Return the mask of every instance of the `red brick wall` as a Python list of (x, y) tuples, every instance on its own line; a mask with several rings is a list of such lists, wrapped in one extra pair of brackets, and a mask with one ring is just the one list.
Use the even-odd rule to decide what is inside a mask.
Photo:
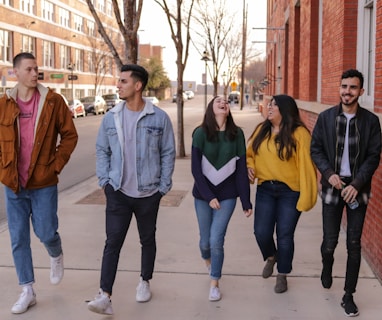
[(300, 28), (301, 32), (300, 37), (300, 66), (299, 70), (300, 74), (299, 91), (300, 100), (311, 101), (315, 101), (317, 98), (317, 73), (318, 51), (318, 1), (302, 0), (301, 3), (301, 17)]
[(321, 94), (321, 102), (325, 104), (334, 104), (338, 103), (338, 90), (333, 90), (333, 88), (339, 88), (339, 82), (340, 76), (344, 70), (356, 67), (356, 49), (355, 47), (357, 31), (357, 1), (349, 0), (344, 0), (340, 1), (323, 1), (323, 19), (322, 23), (323, 27), (322, 38), (322, 79), (324, 79), (321, 84), (322, 89)]
[[(382, 215), (380, 214), (381, 210), (382, 192), (382, 166), (380, 162), (380, 165), (373, 177), (372, 184), (372, 196), (368, 206), (364, 227), (362, 239), (363, 256), (367, 261), (379, 280), (382, 281)], [(302, 110), (300, 110), (300, 116), (309, 129), (311, 131), (312, 131), (317, 119), (318, 114)]]
[[(318, 39), (319, 17), (318, 1), (310, 0), (300, 0), (300, 7), (295, 7), (296, 0), (268, 0), (268, 26), (286, 26), (285, 30), (288, 34), (281, 34), (281, 43), (287, 48), (278, 48), (284, 55), (281, 60), (284, 64), (281, 65), (283, 82), (281, 92), (276, 92), (277, 87), (273, 81), (266, 89), (266, 94), (284, 93), (288, 94), (299, 100), (306, 101), (316, 101), (325, 105), (333, 105), (339, 102), (339, 92), (340, 76), (344, 70), (356, 67), (357, 55), (356, 47), (357, 39), (357, 29), (358, 1), (350, 0), (322, 1), (322, 39)], [(382, 216), (381, 212), (382, 194), (382, 165), (380, 165), (373, 178), (372, 185), (372, 198), (368, 207), (362, 240), (363, 246), (363, 255), (379, 279), (382, 280)], [(377, 0), (375, 7), (377, 20), (375, 39), (376, 43), (374, 103), (374, 111), (382, 113), (382, 0)], [(267, 71), (276, 75), (276, 59), (274, 46), (269, 45), (267, 53)], [(314, 127), (317, 117), (317, 113), (301, 110), (301, 117), (311, 131)], [(321, 82), (318, 87), (317, 79), (318, 51), (321, 40)], [(273, 40), (274, 34), (268, 32), (268, 40)], [(322, 92), (316, 92), (320, 86)]]

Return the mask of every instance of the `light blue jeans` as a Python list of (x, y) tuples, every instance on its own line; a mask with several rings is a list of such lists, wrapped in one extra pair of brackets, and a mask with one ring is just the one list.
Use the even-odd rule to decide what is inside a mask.
[(32, 190), (21, 189), (19, 193), (15, 194), (11, 189), (4, 187), (5, 191), (5, 195), (8, 224), (12, 248), (12, 253), (20, 286), (21, 285), (35, 282), (31, 250), (30, 223), (31, 220), (35, 234), (45, 246), (50, 257), (57, 257), (62, 253), (61, 240), (59, 233), (57, 231), (58, 227), (57, 204), (57, 185), (54, 186)]
[(224, 243), (227, 227), (236, 205), (236, 198), (220, 201), (220, 209), (216, 210), (211, 208), (208, 202), (203, 200), (197, 199), (194, 202), (199, 226), (200, 238), (199, 245), (202, 258), (206, 260), (211, 258), (211, 268), (210, 277), (214, 280), (219, 280), (221, 277), (224, 258)]

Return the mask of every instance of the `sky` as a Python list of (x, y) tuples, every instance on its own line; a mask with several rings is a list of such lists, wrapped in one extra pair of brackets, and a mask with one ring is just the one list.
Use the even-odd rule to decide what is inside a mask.
[[(152, 0), (144, 0), (142, 13), (140, 22), (139, 37), (141, 44), (159, 45), (163, 47), (163, 65), (171, 81), (175, 81), (177, 77), (176, 56), (175, 44), (171, 38), (169, 26), (165, 14), (160, 6)], [(265, 41), (266, 34), (265, 30), (254, 30), (253, 28), (266, 28), (266, 12), (267, 0), (245, 0), (248, 9), (247, 24), (247, 29), (249, 33), (248, 42), (257, 41)], [(190, 52), (184, 76), (184, 81), (195, 81), (198, 83), (202, 83), (202, 74), (204, 73), (205, 67), (200, 55), (194, 48), (190, 48)], [(241, 28), (242, 25), (243, 1), (237, 0), (226, 0), (231, 10), (237, 10), (238, 23)], [(255, 48), (265, 53), (265, 43), (254, 43)], [(171, 0), (167, 1), (171, 4)]]

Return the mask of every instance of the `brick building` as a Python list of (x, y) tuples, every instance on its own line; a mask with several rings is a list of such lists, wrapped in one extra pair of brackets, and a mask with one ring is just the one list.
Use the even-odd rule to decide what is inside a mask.
[[(36, 57), (38, 62), (40, 74), (40, 82), (62, 94), (69, 99), (82, 97), (90, 95), (112, 93), (116, 91), (116, 79), (119, 74), (117, 67), (107, 46), (99, 34), (97, 26), (85, 0), (0, 0), (0, 75), (1, 79), (0, 94), (15, 85), (16, 79), (13, 73), (12, 62), (13, 57), (20, 52), (32, 52)], [(100, 17), (103, 25), (117, 49), (123, 50), (123, 45), (117, 45), (123, 41), (115, 21), (111, 0), (94, 0), (93, 4)], [(140, 52), (142, 59), (157, 55), (161, 60), (162, 52), (162, 47), (152, 46), (145, 44)]]
[[(265, 91), (268, 97), (273, 94), (285, 93), (291, 95), (297, 100), (302, 117), (310, 129), (313, 128), (319, 112), (339, 102), (339, 90), (340, 78), (343, 71), (350, 68), (356, 68), (364, 74), (365, 80), (365, 92), (359, 101), (362, 106), (382, 117), (382, 23), (382, 0), (268, 0), (267, 21), (267, 47), (266, 86)], [(381, 164), (372, 180), (372, 190), (373, 196), (368, 207), (363, 236), (363, 254), (377, 276), (381, 281), (382, 277), (382, 210), (380, 204), (382, 200), (382, 168)]]

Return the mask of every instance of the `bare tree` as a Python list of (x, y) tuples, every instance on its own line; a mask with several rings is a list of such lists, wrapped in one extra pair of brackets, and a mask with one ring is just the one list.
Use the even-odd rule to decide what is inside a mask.
[(241, 67), (241, 58), (242, 54), (241, 43), (241, 38), (234, 33), (231, 33), (224, 43), (224, 48), (226, 56), (226, 61), (227, 70), (224, 70), (226, 77), (226, 81), (224, 84), (224, 96), (226, 96), (231, 82), (236, 82), (239, 71)]
[(92, 0), (86, 0), (90, 11), (96, 23), (99, 33), (102, 37), (107, 45), (119, 69), (124, 63), (137, 63), (138, 53), (138, 39), (137, 35), (139, 27), (140, 20), (143, 2), (143, 0), (138, 0), (138, 8), (136, 4), (137, 0), (123, 0), (123, 16), (121, 13), (118, 0), (111, 0), (113, 5), (113, 9), (116, 21), (124, 41), (124, 48), (120, 51), (125, 55), (121, 58), (120, 54), (107, 31), (104, 27), (102, 22), (97, 12), (94, 7)]
[[(217, 95), (220, 73), (223, 64), (227, 56), (227, 53), (225, 44), (233, 28), (235, 20), (235, 14), (230, 14), (225, 0), (197, 0), (196, 15), (193, 17), (196, 23), (194, 31), (198, 36), (199, 40), (197, 44), (194, 44), (196, 48), (199, 52), (206, 50), (208, 51), (211, 59), (212, 68), (209, 68), (209, 73), (213, 83), (214, 89), (214, 95)], [(205, 46), (203, 50), (201, 50), (202, 47)]]
[(87, 60), (88, 70), (94, 74), (94, 90), (95, 94), (99, 94), (98, 89), (103, 82), (105, 77), (106, 73), (107, 64), (106, 64), (109, 57), (107, 53), (102, 47), (104, 45), (97, 42), (97, 39), (89, 36), (88, 39), (91, 49), (92, 50), (87, 52)]
[[(171, 33), (171, 37), (175, 46), (177, 54), (176, 65), (177, 63), (177, 155), (180, 157), (186, 157), (184, 139), (184, 122), (183, 111), (184, 107), (183, 94), (183, 77), (188, 57), (190, 41), (191, 40), (190, 31), (190, 27), (191, 17), (195, 0), (183, 1), (185, 0), (176, 0), (176, 7), (172, 10), (169, 6), (167, 0), (154, 0), (163, 10), (165, 12)], [(185, 5), (186, 1), (189, 5)], [(185, 35), (182, 34), (184, 30)], [(183, 20), (183, 14), (185, 18)]]

